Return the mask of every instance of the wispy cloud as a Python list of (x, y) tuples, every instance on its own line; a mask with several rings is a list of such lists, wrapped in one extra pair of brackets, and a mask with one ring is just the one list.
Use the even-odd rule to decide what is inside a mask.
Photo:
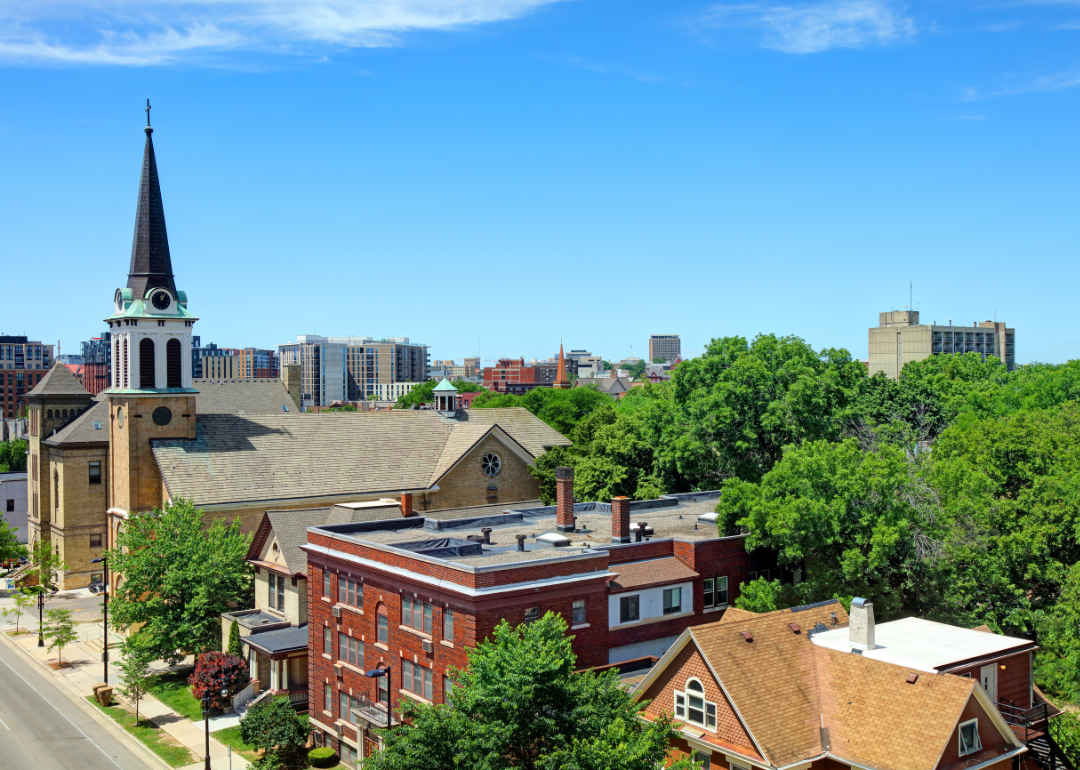
[(515, 19), (562, 0), (99, 0), (91, 5), (81, 0), (6, 0), (0, 4), (0, 61), (40, 64), (153, 65), (197, 61), (202, 57), (240, 49), (320, 57), (333, 50), (400, 45), (408, 32), (448, 31)]
[(606, 75), (614, 75), (626, 77), (645, 83), (658, 83), (664, 80), (663, 76), (658, 75), (622, 65), (597, 63), (579, 56), (552, 56), (537, 54), (532, 54), (535, 58), (556, 63), (588, 70)]
[(718, 28), (748, 28), (763, 30), (762, 46), (794, 54), (815, 53), (837, 48), (857, 49), (872, 46), (883, 46), (905, 41), (915, 35), (915, 22), (887, 0), (834, 0), (826, 3), (791, 5), (771, 5), (763, 3), (739, 4), (721, 4), (712, 7), (707, 14), (699, 19), (699, 26)]
[(1014, 78), (1009, 78), (1005, 85), (995, 89), (981, 90), (971, 87), (965, 88), (962, 92), (961, 97), (963, 101), (971, 102), (1017, 95), (1035, 93), (1051, 93), (1063, 91), (1080, 86), (1080, 67), (1075, 67), (1070, 69), (1047, 75), (1035, 77), (1021, 82)]

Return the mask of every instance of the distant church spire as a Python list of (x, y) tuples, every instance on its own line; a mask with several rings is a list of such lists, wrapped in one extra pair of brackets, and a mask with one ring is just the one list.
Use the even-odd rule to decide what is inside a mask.
[(132, 290), (134, 299), (143, 299), (150, 288), (167, 288), (175, 297), (176, 291), (168, 242), (156, 161), (152, 139), (153, 130), (149, 125), (149, 99), (147, 112), (148, 124), (144, 129), (146, 136), (128, 282), (126, 286)]
[(567, 375), (562, 342), (560, 340), (560, 347), (557, 366), (556, 378), (553, 387), (556, 389), (566, 389), (570, 387), (569, 379)]

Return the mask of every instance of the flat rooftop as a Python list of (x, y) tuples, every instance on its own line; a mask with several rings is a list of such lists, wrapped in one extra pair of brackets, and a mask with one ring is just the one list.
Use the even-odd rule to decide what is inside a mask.
[[(1035, 648), (1034, 643), (1025, 639), (1010, 637), (994, 633), (962, 628), (919, 618), (909, 617), (900, 620), (875, 624), (875, 649), (861, 653), (866, 657), (923, 671), (946, 670), (959, 664), (997, 656), (1010, 652)], [(812, 640), (815, 644), (838, 651), (850, 652), (849, 629), (845, 627), (812, 635)]]
[[(611, 546), (611, 522), (610, 503), (575, 503), (576, 531), (563, 533), (556, 531), (556, 507), (522, 504), (430, 511), (413, 517), (318, 526), (309, 530), (342, 539), (384, 548), (399, 549), (420, 557), (445, 561), (471, 568), (559, 558), (571, 558), (599, 552)], [(630, 513), (632, 536), (639, 522), (647, 523), (642, 540), (670, 539), (703, 540), (718, 538), (713, 511), (719, 498), (719, 491), (667, 496), (654, 500), (632, 502)], [(518, 535), (524, 535), (524, 551), (518, 550)], [(490, 528), (489, 542), (482, 542), (485, 528)]]

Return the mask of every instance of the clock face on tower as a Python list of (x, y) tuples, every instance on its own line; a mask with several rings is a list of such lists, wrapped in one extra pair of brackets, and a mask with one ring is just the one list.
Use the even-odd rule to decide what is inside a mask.
[(171, 299), (168, 293), (161, 291), (155, 292), (152, 297), (152, 302), (155, 308), (161, 310), (165, 310), (171, 305)]

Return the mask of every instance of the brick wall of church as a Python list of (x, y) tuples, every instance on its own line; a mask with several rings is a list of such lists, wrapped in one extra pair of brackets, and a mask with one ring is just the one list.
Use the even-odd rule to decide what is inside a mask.
[[(68, 568), (61, 580), (64, 590), (89, 586), (91, 574), (104, 572), (100, 566), (91, 564), (90, 559), (101, 557), (106, 547), (107, 513), (107, 471), (108, 449), (104, 447), (82, 448), (50, 448), (50, 476), (54, 471), (59, 479), (60, 494), (52, 525), (52, 538)], [(102, 468), (101, 483), (90, 484), (90, 462), (99, 462)], [(92, 535), (100, 538), (99, 545), (91, 545)]]
[[(495, 504), (502, 504), (539, 499), (539, 482), (531, 476), (529, 465), (508, 448), (503, 442), (494, 436), (488, 436), (475, 447), (445, 476), (437, 482), (440, 490), (429, 495), (432, 510)], [(501, 469), (497, 476), (489, 477), (482, 471), (481, 460), (488, 451), (495, 454), (501, 459)]]

